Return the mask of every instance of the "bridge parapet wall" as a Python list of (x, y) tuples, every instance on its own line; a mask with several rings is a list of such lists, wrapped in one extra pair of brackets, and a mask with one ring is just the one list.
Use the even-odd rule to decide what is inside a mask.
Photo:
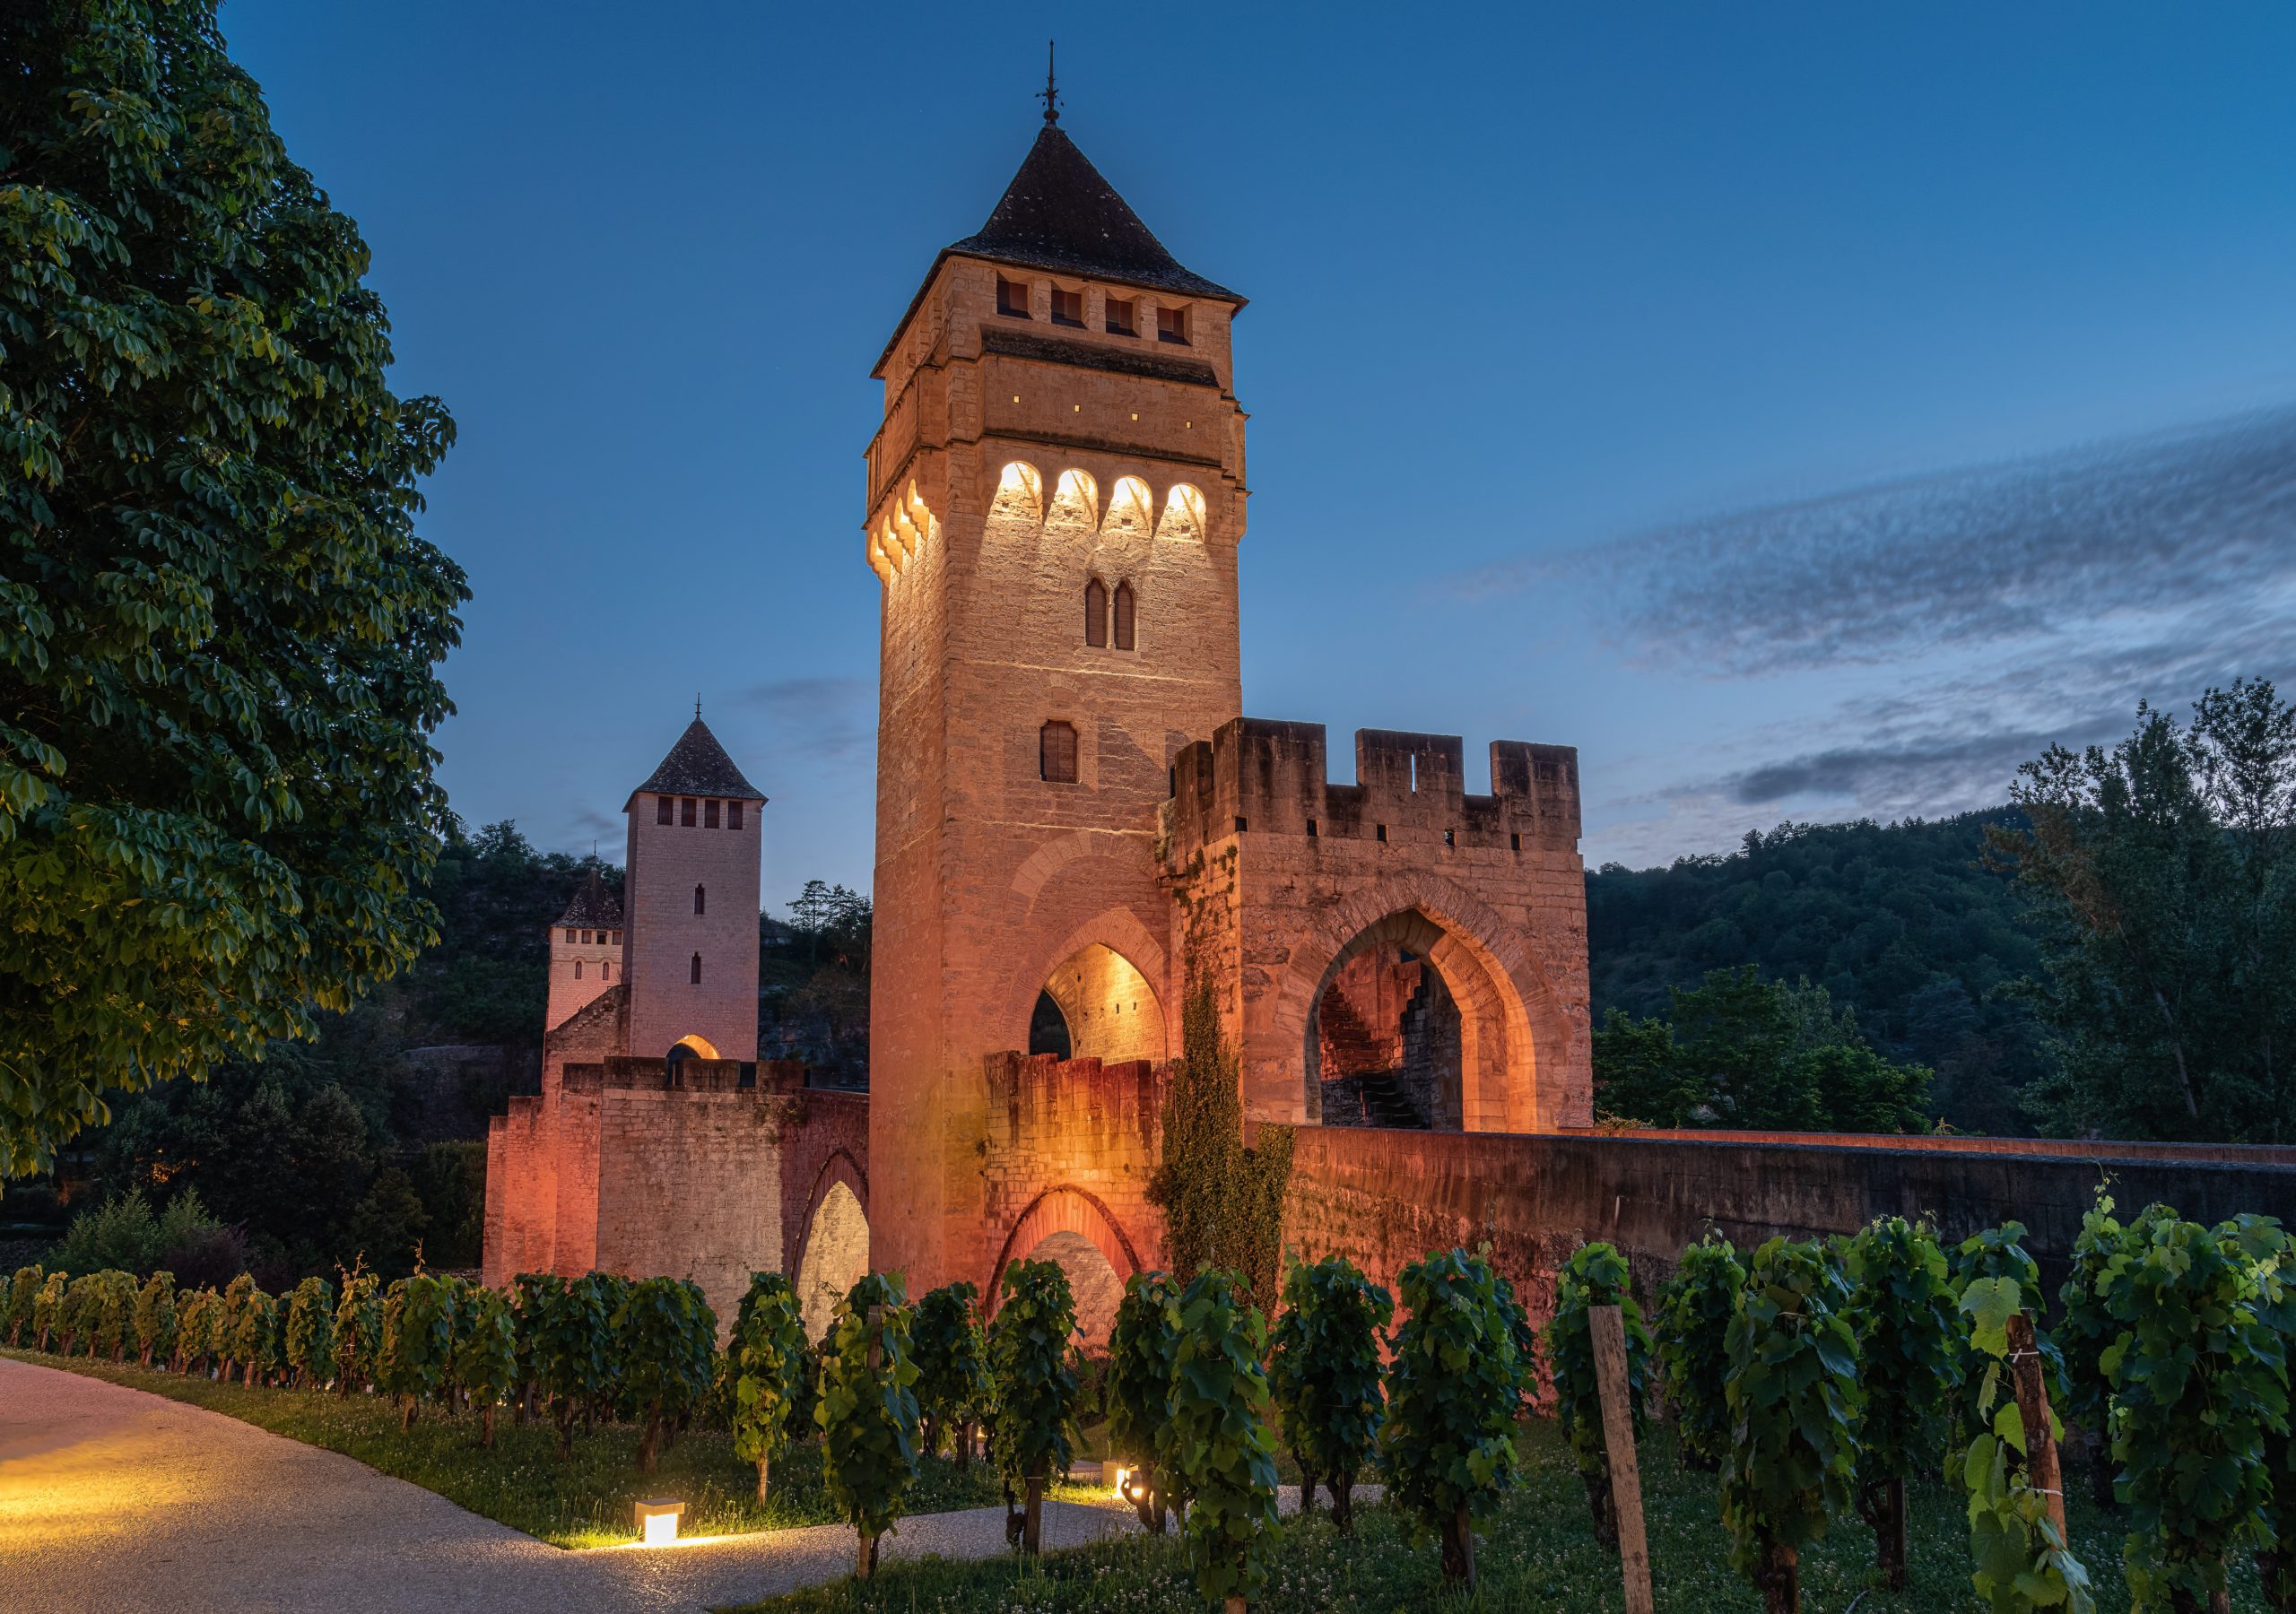
[(1343, 1254), (1392, 1289), (1402, 1267), (1429, 1252), (1488, 1243), (1540, 1328), (1552, 1310), (1556, 1271), (1580, 1244), (1608, 1240), (1629, 1255), (1636, 1290), (1648, 1300), (1683, 1250), (1710, 1225), (1744, 1250), (1776, 1234), (1811, 1237), (1852, 1233), (1878, 1216), (1929, 1214), (1950, 1241), (2010, 1218), (2022, 1221), (2053, 1297), (2101, 1176), (2125, 1214), (2158, 1201), (2207, 1224), (2243, 1212), (2271, 1214), (2296, 1226), (2296, 1150), (2270, 1150), (2276, 1159), (2212, 1160), (2205, 1150), (2118, 1143), (1958, 1140), (1943, 1148), (1919, 1139), (1828, 1140), (1813, 1134), (1774, 1134), (1765, 1138), (1570, 1134), (1452, 1133), (1311, 1127), (1298, 1130), (1284, 1242), (1306, 1259)]

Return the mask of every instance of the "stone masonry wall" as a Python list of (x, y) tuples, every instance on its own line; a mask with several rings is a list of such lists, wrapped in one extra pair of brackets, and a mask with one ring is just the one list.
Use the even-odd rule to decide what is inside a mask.
[(2179, 1150), (2100, 1142), (2086, 1156), (2002, 1141), (1990, 1152), (1825, 1141), (1451, 1133), (1305, 1127), (1298, 1132), (1284, 1243), (1305, 1259), (1344, 1254), (1391, 1289), (1403, 1266), (1431, 1251), (1487, 1243), (1541, 1327), (1551, 1311), (1556, 1271), (1580, 1244), (1605, 1239), (1628, 1254), (1638, 1291), (1648, 1297), (1673, 1267), (1681, 1249), (1711, 1226), (1745, 1249), (1775, 1234), (1806, 1237), (1851, 1233), (1878, 1215), (1932, 1215), (1951, 1240), (2011, 1217), (2023, 1222), (2052, 1294), (2101, 1175), (2110, 1173), (2112, 1196), (2127, 1211), (2158, 1200), (2206, 1223), (2249, 1210), (2296, 1220), (2296, 1150), (2279, 1150), (2276, 1163), (2213, 1161)]

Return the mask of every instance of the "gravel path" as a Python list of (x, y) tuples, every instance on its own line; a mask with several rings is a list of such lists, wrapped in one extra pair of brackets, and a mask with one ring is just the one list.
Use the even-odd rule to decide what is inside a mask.
[[(16, 1614), (71, 1610), (472, 1610), (490, 1614), (707, 1610), (827, 1581), (850, 1572), (855, 1541), (849, 1527), (829, 1525), (651, 1549), (564, 1552), (356, 1462), (203, 1410), (69, 1372), (0, 1359), (0, 1609)], [(994, 1506), (909, 1519), (883, 1546), (886, 1557), (988, 1557), (1004, 1552), (1003, 1509)], [(1075, 1546), (1129, 1525), (1127, 1510), (1047, 1502), (1046, 1546)]]

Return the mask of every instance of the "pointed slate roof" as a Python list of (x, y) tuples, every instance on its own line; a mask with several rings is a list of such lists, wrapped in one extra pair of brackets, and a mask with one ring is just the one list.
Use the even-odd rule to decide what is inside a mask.
[(1018, 265), (1089, 274), (1185, 294), (1239, 300), (1235, 293), (1181, 266), (1058, 126), (1048, 122), (982, 230), (950, 246), (946, 251)]
[(761, 802), (768, 799), (748, 781), (698, 715), (651, 776), (635, 788), (631, 794), (650, 794), (739, 798)]
[(946, 257), (958, 254), (1021, 266), (1074, 273), (1153, 290), (1224, 299), (1241, 308), (1246, 298), (1181, 266), (1057, 123), (1048, 121), (982, 230), (942, 249), (880, 357), (879, 372)]
[(602, 927), (611, 929), (622, 927), (623, 918), (620, 900), (604, 886), (594, 864), (589, 870), (585, 882), (578, 889), (553, 927)]

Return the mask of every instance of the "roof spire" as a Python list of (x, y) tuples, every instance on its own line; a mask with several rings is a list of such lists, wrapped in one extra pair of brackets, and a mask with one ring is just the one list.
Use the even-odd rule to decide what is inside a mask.
[(701, 697), (698, 691), (695, 705), (695, 717), (698, 721), (701, 716)]
[(1047, 88), (1035, 97), (1045, 102), (1044, 122), (1049, 126), (1058, 123), (1058, 100), (1054, 68), (1054, 41), (1048, 39), (1048, 73)]

